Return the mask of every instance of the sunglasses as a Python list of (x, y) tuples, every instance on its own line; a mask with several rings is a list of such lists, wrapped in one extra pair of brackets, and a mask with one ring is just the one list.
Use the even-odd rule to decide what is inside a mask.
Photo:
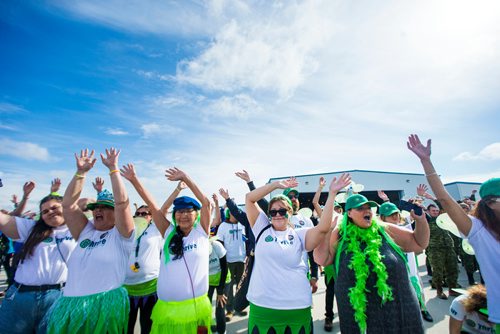
[(288, 198), (292, 200), (295, 199), (299, 199), (299, 195), (298, 195), (291, 194), (287, 196)]
[(283, 209), (275, 210), (276, 209), (269, 210), (269, 213), (271, 217), (276, 217), (279, 212), (280, 217), (281, 216), (286, 217), (286, 216), (288, 212), (286, 209), (282, 208)]
[(144, 217), (150, 215), (152, 215), (148, 212), (138, 212), (134, 215), (140, 217)]

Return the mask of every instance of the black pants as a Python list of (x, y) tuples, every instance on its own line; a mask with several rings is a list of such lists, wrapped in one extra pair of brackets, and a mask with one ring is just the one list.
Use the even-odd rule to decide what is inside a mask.
[(233, 303), (234, 297), (234, 290), (240, 281), (244, 271), (244, 262), (235, 262), (233, 263), (228, 263), (228, 267), (230, 271), (231, 275), (231, 280), (229, 289), (227, 295), (228, 300), (227, 303), (226, 307), (227, 311), (232, 312), (234, 312), (234, 307)]
[[(216, 317), (216, 322), (217, 334), (221, 334), (225, 333), (226, 329), (225, 311), (225, 307), (221, 306), (216, 300), (216, 309), (215, 313)], [(212, 301), (213, 296), (215, 289), (216, 291), (216, 286), (209, 286), (208, 297), (210, 301), (211, 303)], [(230, 286), (229, 282), (228, 284), (225, 285), (224, 294), (227, 296), (228, 291)]]
[(325, 274), (325, 283), (326, 287), (325, 300), (325, 317), (328, 318), (333, 319), (334, 317), (333, 307), (334, 305), (334, 290), (335, 282), (333, 278), (331, 278), (329, 283), (327, 283), (327, 279)]
[(151, 316), (152, 310), (158, 299), (156, 293), (147, 296), (135, 297), (129, 296), (130, 308), (129, 318), (128, 325), (128, 334), (133, 334), (136, 320), (139, 309), (140, 309), (140, 316), (139, 318), (141, 330), (141, 334), (149, 334), (151, 330), (152, 324)]

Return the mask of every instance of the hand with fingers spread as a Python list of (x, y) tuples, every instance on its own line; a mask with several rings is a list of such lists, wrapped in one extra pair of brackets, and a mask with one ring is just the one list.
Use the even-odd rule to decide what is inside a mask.
[(216, 300), (217, 304), (218, 304), (222, 307), (224, 307), (226, 305), (227, 301), (227, 297), (223, 294), (221, 295), (217, 294), (217, 302)]
[(132, 163), (128, 163), (130, 164), (123, 165), (121, 169), (120, 170), (121, 175), (130, 182), (131, 182), (136, 179), (137, 179), (137, 177), (134, 165)]
[(427, 192), (428, 188), (425, 184), (419, 184), (419, 186), (417, 188), (417, 195), (423, 197), (424, 197), (425, 193)]
[(420, 140), (418, 136), (419, 135), (413, 134), (409, 136), (407, 144), (408, 149), (410, 150), (422, 160), (430, 160), (431, 152), (431, 139), (428, 139), (427, 144), (428, 145), (423, 145)]
[(320, 177), (319, 182), (319, 187), (322, 188), (326, 185), (326, 181), (324, 177)]
[(381, 190), (378, 190), (377, 193), (379, 198), (383, 200), (384, 202), (389, 201), (389, 198), (385, 192)]
[(351, 177), (349, 173), (343, 173), (338, 179), (334, 177), (330, 185), (330, 193), (337, 193), (341, 190), (348, 186), (351, 182)]
[(57, 193), (59, 191), (61, 184), (61, 180), (58, 178), (53, 178), (55, 179), (51, 181), (51, 186), (50, 193)]
[(118, 159), (120, 154), (120, 150), (112, 147), (113, 148), (106, 149), (106, 157), (102, 154), (100, 154), (101, 159), (103, 164), (111, 171), (118, 170)]
[(96, 191), (97, 193), (101, 193), (103, 189), (104, 184), (104, 180), (100, 177), (96, 177), (95, 180), (96, 181), (92, 183), (93, 187)]
[(226, 200), (230, 198), (228, 197), (230, 197), (227, 189), (220, 188), (219, 190), (219, 194)]
[(282, 189), (293, 188), (298, 186), (298, 182), (295, 177), (291, 177), (291, 178), (285, 180), (277, 181), (277, 187), (278, 189)]
[(247, 171), (245, 170), (240, 171), (242, 172), (235, 172), (235, 175), (243, 180), (247, 183), (251, 182), (251, 179)]
[(80, 155), (79, 157), (75, 152), (75, 156), (77, 168), (77, 174), (82, 175), (86, 173), (91, 169), (92, 169), (97, 159), (94, 156), (94, 150), (90, 151), (90, 153), (88, 149), (84, 149), (86, 150), (81, 150)]
[(171, 167), (173, 168), (170, 168), (165, 171), (165, 175), (169, 181), (186, 181), (186, 175), (183, 171), (176, 167)]

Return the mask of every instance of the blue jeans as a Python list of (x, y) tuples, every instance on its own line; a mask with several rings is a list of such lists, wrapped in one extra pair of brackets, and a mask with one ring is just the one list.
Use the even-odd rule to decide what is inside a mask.
[(19, 292), (17, 287), (13, 285), (6, 292), (5, 298), (0, 306), (0, 333), (11, 333), (15, 334), (20, 333), (45, 333), (46, 322), (42, 322), (45, 315), (54, 302), (62, 295), (61, 291), (56, 289), (52, 289), (41, 292)]

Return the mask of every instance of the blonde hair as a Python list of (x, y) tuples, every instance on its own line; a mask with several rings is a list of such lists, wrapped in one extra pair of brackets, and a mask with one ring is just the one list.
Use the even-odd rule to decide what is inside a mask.
[(288, 225), (294, 228), (294, 226), (291, 222), (289, 218), (293, 215), (293, 207), (291, 201), (287, 196), (281, 194), (275, 196), (269, 201), (268, 210), (268, 216), (270, 211), (273, 204), (277, 202), (281, 202), (285, 207), (287, 211), (288, 215), (287, 220), (288, 218)]

